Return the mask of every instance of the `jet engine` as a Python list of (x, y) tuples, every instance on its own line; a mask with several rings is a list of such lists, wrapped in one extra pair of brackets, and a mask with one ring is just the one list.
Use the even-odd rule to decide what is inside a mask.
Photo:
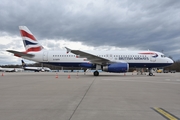
[(106, 66), (103, 66), (102, 69), (103, 71), (108, 72), (120, 73), (127, 72), (129, 69), (129, 64), (127, 63), (113, 63)]

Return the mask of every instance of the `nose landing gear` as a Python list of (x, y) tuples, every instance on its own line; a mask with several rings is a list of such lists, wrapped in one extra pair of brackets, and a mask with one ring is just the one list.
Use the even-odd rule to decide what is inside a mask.
[(149, 76), (154, 76), (153, 71), (153, 69), (152, 68), (148, 68), (149, 70)]
[(99, 76), (99, 72), (97, 71), (95, 71), (94, 74), (94, 76)]

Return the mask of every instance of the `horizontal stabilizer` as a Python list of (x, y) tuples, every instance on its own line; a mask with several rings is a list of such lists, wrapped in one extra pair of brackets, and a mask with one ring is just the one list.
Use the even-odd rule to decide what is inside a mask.
[(34, 57), (34, 55), (33, 54), (29, 54), (24, 52), (20, 52), (12, 50), (5, 50), (8, 52), (12, 53), (16, 56), (21, 57), (21, 56), (30, 57)]

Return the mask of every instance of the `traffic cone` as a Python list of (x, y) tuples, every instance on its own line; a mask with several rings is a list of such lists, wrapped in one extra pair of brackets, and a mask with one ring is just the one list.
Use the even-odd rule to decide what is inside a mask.
[(3, 76), (4, 76), (3, 72), (2, 75)]
[(56, 72), (56, 78), (58, 78), (58, 74)]
[(69, 74), (68, 77), (69, 80), (71, 78)]

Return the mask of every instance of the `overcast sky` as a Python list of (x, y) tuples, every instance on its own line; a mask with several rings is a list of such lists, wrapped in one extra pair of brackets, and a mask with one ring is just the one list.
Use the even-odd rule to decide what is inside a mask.
[(107, 49), (128, 50), (153, 50), (161, 52), (162, 51), (168, 56), (172, 57), (176, 60), (180, 59), (180, 0), (130, 0), (52, 0), (54, 1), (46, 0), (5, 0), (1, 0), (0, 7), (0, 57), (0, 64), (20, 64), (21, 59), (13, 56), (9, 53), (5, 52), (6, 49), (13, 49), (23, 51), (24, 49), (18, 26), (23, 25), (27, 26), (43, 46), (47, 49), (56, 49), (62, 50), (66, 46), (75, 49), (88, 50), (88, 49), (92, 50), (96, 49), (101, 50)]

